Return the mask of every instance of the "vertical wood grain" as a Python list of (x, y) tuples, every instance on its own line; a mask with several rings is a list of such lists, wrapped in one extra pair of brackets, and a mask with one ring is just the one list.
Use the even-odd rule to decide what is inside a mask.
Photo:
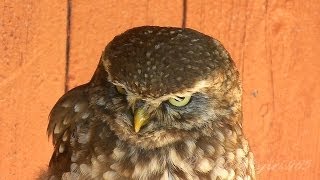
[(87, 1), (73, 1), (72, 4), (71, 27), (71, 33), (69, 79), (69, 88), (71, 88), (89, 81), (97, 65), (101, 54), (108, 42), (112, 40), (114, 36), (119, 34), (130, 28), (138, 26), (147, 25), (177, 26), (181, 26), (182, 18), (182, 0), (175, 0), (169, 1), (163, 0), (155, 1), (145, 0), (137, 1), (125, 0), (121, 1), (115, 0), (98, 0), (94, 3)]
[(64, 88), (65, 42), (66, 32), (65, 26), (66, 10), (65, 1), (38, 1), (22, 0), (18, 2), (12, 1), (0, 1), (0, 19), (1, 23), (0, 28), (0, 59), (1, 63), (0, 70), (0, 163), (0, 179), (35, 179), (41, 169), (46, 167), (51, 156), (52, 146), (46, 135), (46, 130), (49, 112), (56, 100), (62, 95)]
[(188, 1), (187, 18), (187, 27), (194, 28), (218, 38), (230, 52), (238, 67), (242, 77), (244, 92), (243, 102), (244, 118), (244, 127), (256, 157), (258, 176), (261, 179), (318, 179), (320, 170), (320, 126), (319, 115), (320, 101), (317, 96), (320, 91), (319, 77), (320, 73), (320, 45), (319, 47), (320, 33), (319, 2), (313, 1), (258, 1), (238, 0), (218, 1), (200, 0), (198, 1)]

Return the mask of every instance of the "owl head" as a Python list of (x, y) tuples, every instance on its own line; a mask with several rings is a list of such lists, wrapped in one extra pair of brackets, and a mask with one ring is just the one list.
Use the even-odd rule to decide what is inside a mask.
[[(112, 114), (106, 119), (113, 119), (107, 121), (111, 129), (122, 140), (140, 147), (151, 149), (166, 146), (184, 139), (194, 139), (204, 136), (210, 136), (218, 129), (227, 126), (231, 128), (234, 123), (241, 123), (241, 90), (238, 73), (231, 58), (220, 42), (213, 38), (191, 29), (183, 28), (145, 26), (131, 29), (115, 37), (106, 47), (101, 58), (100, 65), (93, 78), (92, 82), (105, 81), (109, 90), (105, 95), (107, 99), (106, 103), (105, 114)], [(105, 115), (101, 111), (101, 116)]]

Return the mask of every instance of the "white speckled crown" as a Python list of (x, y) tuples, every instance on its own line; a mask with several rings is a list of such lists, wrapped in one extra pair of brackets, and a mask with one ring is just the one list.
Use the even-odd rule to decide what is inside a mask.
[(132, 91), (146, 97), (159, 97), (170, 93), (174, 93), (180, 89), (185, 88), (192, 88), (195, 84), (211, 75), (214, 70), (221, 69), (226, 72), (231, 68), (233, 64), (229, 55), (220, 42), (211, 37), (191, 29), (186, 29), (170, 27), (145, 26), (131, 29), (116, 37), (106, 47), (103, 61), (112, 81), (120, 83), (124, 85)]

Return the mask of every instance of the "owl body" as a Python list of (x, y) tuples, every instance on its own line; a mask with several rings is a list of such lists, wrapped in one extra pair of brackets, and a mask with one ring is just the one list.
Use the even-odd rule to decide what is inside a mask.
[(49, 166), (47, 177), (53, 179), (146, 179), (170, 179), (174, 180), (183, 179), (255, 179), (253, 155), (249, 148), (248, 142), (242, 132), (241, 89), (236, 69), (229, 55), (217, 40), (193, 30), (177, 28), (146, 26), (131, 29), (116, 37), (108, 45), (102, 55), (97, 69), (90, 82), (66, 93), (56, 104), (51, 112), (48, 130), (48, 134), (52, 135), (55, 148)]

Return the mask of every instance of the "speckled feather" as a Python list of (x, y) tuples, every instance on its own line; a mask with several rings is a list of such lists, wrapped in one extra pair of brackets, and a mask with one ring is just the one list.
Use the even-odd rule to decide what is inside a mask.
[(159, 97), (170, 93), (174, 93), (178, 92), (182, 89), (194, 87), (196, 82), (206, 78), (219, 70), (231, 69), (227, 66), (233, 65), (231, 60), (221, 44), (216, 40), (208, 36), (191, 29), (171, 28), (163, 28), (148, 26), (150, 27), (140, 27), (129, 30), (120, 35), (115, 37), (113, 41), (106, 47), (105, 52), (104, 61), (113, 81), (123, 84), (131, 91), (145, 97)]
[[(176, 179), (255, 179), (254, 160), (247, 141), (242, 131), (241, 89), (238, 75), (235, 66), (228, 53), (218, 41), (194, 30), (177, 28), (146, 26), (131, 29), (116, 37), (108, 45), (102, 55), (97, 69), (90, 82), (66, 93), (56, 104), (50, 114), (50, 120), (47, 134), (52, 135), (55, 148), (46, 175), (47, 179), (110, 179), (114, 180), (129, 179)], [(149, 104), (150, 122), (137, 133), (134, 131), (131, 105), (143, 100), (145, 104)], [(168, 103), (167, 98), (186, 93), (192, 93), (192, 99), (186, 106), (177, 108)], [(116, 89), (115, 85), (120, 85), (126, 89), (127, 95), (120, 94)]]

